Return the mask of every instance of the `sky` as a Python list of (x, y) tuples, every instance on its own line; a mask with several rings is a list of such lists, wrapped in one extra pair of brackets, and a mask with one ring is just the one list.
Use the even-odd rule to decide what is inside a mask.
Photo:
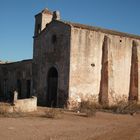
[(61, 19), (68, 21), (85, 24), (95, 26), (101, 27), (103, 28), (116, 30), (132, 34), (140, 35), (140, 0), (0, 0), (0, 60), (9, 61), (19, 61), (25, 59), (31, 59), (33, 54), (33, 41), (34, 25), (35, 19), (34, 21), (34, 16), (45, 8), (47, 8), (51, 11), (59, 10), (61, 14)]

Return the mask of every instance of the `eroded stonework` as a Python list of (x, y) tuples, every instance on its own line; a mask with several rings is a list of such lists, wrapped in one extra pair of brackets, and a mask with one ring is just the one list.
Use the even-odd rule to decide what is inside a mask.
[[(26, 98), (27, 92), (30, 88), (30, 96), (37, 96), (39, 105), (43, 105), (51, 107), (64, 107), (71, 106), (75, 103), (81, 102), (81, 100), (91, 99), (102, 104), (115, 104), (119, 100), (135, 100), (140, 103), (140, 36), (133, 35), (91, 26), (68, 22), (65, 22), (60, 19), (60, 14), (57, 10), (53, 13), (47, 9), (45, 9), (35, 16), (35, 23), (33, 51), (33, 60), (30, 60), (27, 65), (23, 62), (19, 62), (18, 67), (16, 63), (8, 64), (1, 64), (0, 67), (1, 92), (0, 90), (1, 99), (7, 95), (9, 95), (10, 89), (22, 87), (20, 92), (23, 98)], [(31, 80), (27, 85), (27, 80)], [(22, 80), (22, 83), (21, 83), (17, 80)], [(5, 80), (8, 82), (4, 85)]]

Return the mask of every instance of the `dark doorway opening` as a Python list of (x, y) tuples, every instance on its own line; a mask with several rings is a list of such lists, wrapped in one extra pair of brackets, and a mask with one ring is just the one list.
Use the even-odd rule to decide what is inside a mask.
[(8, 95), (7, 83), (7, 79), (4, 79), (4, 100), (8, 100), (8, 96), (7, 93)]
[(47, 91), (47, 106), (50, 107), (56, 107), (57, 105), (57, 94), (58, 80), (58, 73), (56, 69), (57, 68), (52, 67), (48, 72), (47, 81), (47, 86), (48, 84), (47, 88), (48, 86)]
[(31, 80), (27, 80), (26, 83), (27, 90), (26, 91), (26, 98), (30, 98), (31, 88)]
[(18, 79), (17, 81), (17, 85), (18, 97), (20, 100), (21, 96), (21, 86), (22, 88), (21, 80)]

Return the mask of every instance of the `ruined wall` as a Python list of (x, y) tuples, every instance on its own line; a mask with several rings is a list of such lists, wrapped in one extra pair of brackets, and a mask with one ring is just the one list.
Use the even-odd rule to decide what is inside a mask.
[(42, 105), (46, 105), (47, 103), (47, 95), (48, 85), (47, 81), (48, 71), (53, 67), (57, 70), (58, 74), (58, 79), (57, 98), (57, 106), (62, 107), (63, 107), (67, 98), (68, 94), (69, 68), (69, 57), (70, 37), (70, 27), (65, 25), (62, 23), (57, 21), (53, 21), (51, 24), (47, 25), (47, 26), (46, 30), (41, 33), (38, 37), (34, 38), (34, 48), (33, 67), (33, 90), (35, 95), (37, 95), (38, 99), (38, 104)]
[(13, 94), (13, 91), (16, 90), (20, 93), (19, 94), (18, 98), (26, 98), (30, 97), (32, 90), (32, 60), (26, 60), (22, 61), (16, 62), (11, 63), (3, 64), (0, 65), (0, 99), (3, 100), (7, 101), (8, 100), (12, 100), (10, 99)]
[[(99, 31), (84, 29), (73, 27), (71, 35), (71, 43), (70, 66), (70, 77), (69, 90), (70, 100), (77, 99), (80, 97), (88, 97), (92, 95), (95, 100), (98, 100), (100, 95), (106, 94), (103, 100), (108, 100), (107, 102), (110, 104), (117, 102), (115, 101), (121, 99), (128, 100), (129, 96), (130, 79), (132, 48), (133, 44), (133, 40), (134, 40), (140, 43), (140, 40), (130, 37), (118, 35), (112, 35), (108, 33), (104, 33)], [(105, 36), (108, 39), (105, 43)], [(140, 56), (140, 54), (138, 54), (138, 59)], [(140, 83), (139, 78), (138, 83)], [(103, 90), (105, 92), (102, 94)]]
[(17, 100), (14, 102), (13, 111), (18, 112), (30, 112), (38, 110), (37, 109), (37, 98), (35, 97), (31, 97), (33, 98), (23, 99)]
[(48, 9), (44, 9), (43, 11), (35, 16), (35, 25), (34, 34), (35, 36), (39, 34), (46, 26), (46, 24), (50, 23), (52, 19), (52, 14)]
[(1, 109), (0, 107), (1, 111), (3, 110), (5, 112), (9, 113), (20, 112), (18, 113), (25, 112), (30, 112), (38, 110), (37, 109), (37, 98), (33, 96), (33, 97), (26, 99), (21, 99), (15, 100), (12, 104), (10, 103), (2, 103), (4, 102), (0, 103), (1, 105)]

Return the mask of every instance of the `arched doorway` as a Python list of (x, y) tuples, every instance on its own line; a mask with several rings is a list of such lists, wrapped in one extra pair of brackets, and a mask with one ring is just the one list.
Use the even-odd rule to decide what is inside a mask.
[(47, 106), (50, 107), (56, 107), (57, 105), (57, 94), (58, 80), (58, 73), (56, 69), (56, 68), (53, 67), (49, 69), (47, 77)]

